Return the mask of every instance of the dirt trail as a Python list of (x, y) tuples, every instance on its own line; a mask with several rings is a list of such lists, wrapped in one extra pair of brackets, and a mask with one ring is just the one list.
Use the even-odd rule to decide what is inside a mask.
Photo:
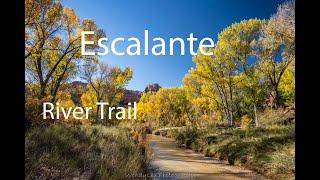
[(150, 145), (153, 152), (153, 159), (151, 162), (150, 173), (154, 180), (160, 180), (164, 179), (168, 180), (185, 179), (210, 180), (212, 179), (223, 180), (238, 180), (249, 179), (260, 180), (264, 178), (252, 172), (252, 171), (243, 169), (239, 167), (229, 165), (225, 162), (219, 161), (208, 157), (204, 157), (204, 155), (199, 153), (195, 153), (191, 150), (187, 150), (182, 148), (177, 147), (177, 145), (173, 139), (159, 136), (152, 135), (148, 135), (148, 141)]

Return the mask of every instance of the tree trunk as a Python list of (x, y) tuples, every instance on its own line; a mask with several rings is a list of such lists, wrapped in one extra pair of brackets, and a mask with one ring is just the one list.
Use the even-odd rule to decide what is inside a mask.
[(277, 109), (280, 105), (280, 99), (278, 89), (278, 87), (276, 87), (275, 90), (275, 108)]
[(230, 125), (233, 126), (233, 100), (232, 87), (232, 83), (230, 79), (229, 81), (229, 86), (230, 100), (230, 112), (231, 110), (230, 115)]
[(256, 103), (253, 104), (254, 110), (255, 124), (256, 127), (260, 126), (259, 125), (257, 114)]
[(276, 109), (279, 107), (280, 103), (278, 88), (277, 86), (274, 86), (272, 91), (271, 93), (271, 97), (273, 98), (271, 102), (271, 109), (274, 107)]
[(233, 126), (233, 114), (231, 109), (230, 116), (230, 126)]
[(44, 98), (46, 96), (45, 92), (45, 88), (46, 88), (44, 84), (40, 84), (40, 99)]

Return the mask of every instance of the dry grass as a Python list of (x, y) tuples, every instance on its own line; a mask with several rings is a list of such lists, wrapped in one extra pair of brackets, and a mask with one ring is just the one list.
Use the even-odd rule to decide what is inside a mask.
[(108, 128), (97, 125), (93, 126), (75, 125), (58, 123), (45, 127), (39, 126), (29, 129), (26, 135), (25, 153), (26, 157), (26, 179), (70, 179), (74, 177), (81, 177), (99, 179), (126, 179), (126, 176), (131, 173), (141, 173), (145, 171), (146, 164), (143, 152), (143, 148), (133, 142), (128, 131), (120, 128)]

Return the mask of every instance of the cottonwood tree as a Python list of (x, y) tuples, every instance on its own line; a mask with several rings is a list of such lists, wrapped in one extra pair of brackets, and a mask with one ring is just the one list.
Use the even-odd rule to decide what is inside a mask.
[(139, 122), (144, 122), (150, 124), (156, 128), (168, 126), (184, 126), (188, 123), (193, 123), (193, 120), (191, 118), (191, 104), (187, 96), (186, 91), (182, 88), (174, 87), (169, 88), (161, 88), (156, 92), (147, 92), (142, 95), (141, 99), (137, 105), (138, 111), (137, 117)]
[(177, 88), (173, 87), (174, 88), (162, 88), (156, 93), (154, 101), (155, 101), (155, 108), (157, 112), (156, 115), (157, 113), (158, 124), (161, 126), (169, 125), (172, 126), (185, 126), (187, 122), (192, 123), (193, 123), (193, 121), (190, 116), (190, 102), (187, 97), (185, 90), (181, 88)]
[[(258, 91), (258, 79), (255, 75), (257, 61), (254, 55), (255, 46), (260, 37), (261, 31), (264, 21), (256, 19), (251, 19), (247, 20), (244, 20), (238, 23), (235, 23), (228, 27), (223, 30), (219, 35), (217, 45), (215, 49), (215, 58), (223, 60), (225, 63), (234, 64), (236, 69), (233, 73), (234, 76), (240, 73), (243, 73), (244, 77), (248, 79), (244, 85), (248, 92), (247, 95), (250, 97), (253, 108), (255, 123), (257, 127), (259, 125), (258, 121), (257, 112), (257, 104), (259, 100)], [(242, 81), (246, 79), (242, 79)]]
[(262, 30), (262, 35), (257, 48), (257, 55), (260, 61), (260, 69), (265, 75), (268, 79), (271, 87), (270, 95), (275, 102), (271, 106), (276, 106), (282, 105), (280, 101), (279, 85), (285, 72), (289, 65), (295, 61), (295, 1), (289, 1), (279, 6), (276, 14), (271, 17), (264, 26)]
[[(93, 39), (98, 39), (104, 36), (104, 32), (98, 28), (94, 21), (90, 19), (83, 19), (81, 22), (74, 11), (68, 7), (63, 7), (59, 1), (53, 0), (42, 0), (38, 1), (30, 0), (25, 0), (25, 63), (26, 71), (26, 80), (32, 83), (37, 90), (37, 95), (40, 99), (50, 95), (52, 103), (56, 100), (56, 96), (60, 86), (78, 73), (77, 67), (82, 60), (91, 60), (91, 58), (81, 56), (81, 35), (81, 31), (96, 31), (95, 35), (87, 37)], [(95, 44), (88, 47), (89, 50), (100, 48)]]
[(116, 105), (121, 99), (123, 95), (126, 86), (129, 81), (132, 77), (132, 70), (129, 66), (123, 70), (117, 67), (111, 67), (106, 64), (101, 62), (97, 63), (87, 62), (83, 67), (83, 73), (82, 78), (88, 83), (89, 89), (87, 92), (82, 95), (81, 100), (84, 106), (90, 106), (95, 108), (96, 112), (96, 121), (99, 117), (100, 107), (98, 108), (96, 105), (97, 102), (106, 102), (109, 104), (105, 107)]
[(152, 124), (152, 122), (155, 118), (155, 111), (156, 111), (154, 107), (154, 100), (153, 102), (150, 98), (154, 96), (156, 92), (152, 92), (150, 91), (148, 92), (144, 92), (141, 96), (138, 103), (137, 104), (137, 120), (138, 122)]
[(208, 56), (198, 52), (193, 58), (193, 60), (197, 67), (190, 69), (189, 73), (193, 74), (194, 77), (198, 79), (197, 82), (201, 84), (201, 88), (199, 92), (201, 96), (206, 97), (210, 99), (214, 102), (216, 107), (221, 110), (227, 120), (229, 125), (233, 125), (234, 121), (234, 107), (233, 103), (234, 99), (234, 90), (235, 84), (234, 77), (236, 70), (237, 65), (233, 62), (229, 61), (228, 56), (223, 56), (219, 54), (222, 51), (216, 51), (217, 46), (222, 46), (222, 44), (217, 44), (216, 48), (214, 48), (207, 49), (207, 51), (212, 51), (214, 55)]
[[(205, 124), (204, 122), (220, 121), (221, 119), (219, 104), (218, 104), (214, 101), (212, 101), (212, 96), (216, 95), (214, 94), (210, 94), (210, 98), (204, 94), (206, 92), (202, 92), (203, 86), (203, 82), (197, 75), (192, 72), (195, 70), (190, 70), (185, 76), (183, 79), (183, 88), (186, 92), (189, 99), (192, 105), (192, 110), (191, 117), (195, 122), (199, 122), (200, 125)], [(219, 97), (214, 98), (215, 99)]]
[(293, 104), (295, 100), (295, 68), (294, 63), (291, 63), (288, 67), (283, 74), (280, 83), (279, 81), (279, 85), (278, 89), (281, 95), (281, 101), (285, 106), (289, 106)]

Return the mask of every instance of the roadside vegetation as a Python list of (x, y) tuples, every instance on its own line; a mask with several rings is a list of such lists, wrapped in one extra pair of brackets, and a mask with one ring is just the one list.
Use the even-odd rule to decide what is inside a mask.
[(25, 154), (26, 156), (26, 179), (70, 179), (74, 178), (97, 179), (127, 179), (128, 174), (137, 174), (146, 172), (146, 163), (145, 159), (144, 148), (134, 143), (128, 130), (118, 128), (106, 127), (99, 125), (88, 126), (80, 125), (74, 125), (62, 123), (57, 123), (47, 126), (49, 127), (39, 126), (30, 128), (26, 134)]
[[(225, 127), (213, 125), (206, 128), (198, 128), (194, 126), (187, 126), (182, 128), (178, 128), (157, 130), (154, 133), (162, 136), (174, 138), (180, 147), (191, 149), (197, 152), (201, 152), (206, 156), (228, 161), (228, 164), (242, 166), (251, 169), (271, 179), (294, 179), (295, 167), (295, 127), (292, 123), (287, 125), (279, 124), (276, 119), (272, 125), (269, 119), (265, 119), (268, 123), (268, 125), (264, 127), (245, 128)], [(281, 119), (282, 114), (274, 115), (272, 118), (276, 116)]]

